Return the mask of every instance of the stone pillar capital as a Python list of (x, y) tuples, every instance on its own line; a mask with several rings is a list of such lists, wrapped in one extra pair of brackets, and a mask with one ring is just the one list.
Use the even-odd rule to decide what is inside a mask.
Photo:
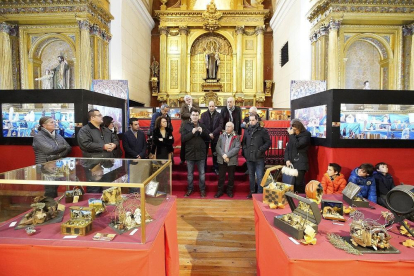
[(238, 35), (242, 35), (244, 32), (244, 26), (236, 26), (236, 34)]
[(322, 25), (318, 31), (317, 38), (322, 37), (320, 36), (325, 36), (329, 34), (329, 27), (325, 25), (323, 25), (323, 27)]
[(90, 31), (91, 35), (100, 36), (102, 33), (102, 31), (97, 24), (95, 24), (90, 27)]
[(414, 23), (409, 25), (405, 25), (402, 27), (403, 35), (405, 36), (409, 36), (414, 34)]
[(261, 26), (257, 26), (255, 29), (256, 36), (257, 35), (263, 35), (263, 34), (265, 30), (265, 25)]
[(80, 29), (83, 30), (90, 30), (90, 26), (91, 28), (89, 21), (87, 20), (79, 20), (78, 23)]
[(3, 32), (9, 35), (11, 35), (12, 31), (14, 26), (5, 22), (1, 22), (3, 23), (0, 23), (0, 32)]
[(168, 35), (168, 27), (166, 26), (159, 26), (159, 31), (161, 35)]
[(188, 26), (179, 26), (179, 31), (180, 35), (188, 35), (189, 31), (189, 30)]
[(335, 31), (339, 30), (341, 23), (341, 21), (339, 20), (335, 20), (331, 18), (330, 22), (329, 23), (329, 31)]
[(314, 34), (313, 32), (309, 38), (311, 42), (312, 43), (316, 42), (318, 37), (316, 32), (314, 32)]

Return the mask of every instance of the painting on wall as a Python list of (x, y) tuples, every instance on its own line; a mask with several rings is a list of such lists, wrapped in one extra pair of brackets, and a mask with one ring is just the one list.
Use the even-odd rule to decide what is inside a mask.
[(326, 89), (326, 81), (310, 81), (292, 80), (291, 83), (290, 90), (291, 100), (293, 100), (325, 91)]
[(128, 82), (127, 80), (93, 80), (91, 89), (92, 91), (123, 99), (127, 100), (129, 99), (129, 95)]

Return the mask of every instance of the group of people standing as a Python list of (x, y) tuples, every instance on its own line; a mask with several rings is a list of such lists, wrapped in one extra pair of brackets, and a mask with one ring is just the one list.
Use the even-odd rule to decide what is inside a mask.
[[(265, 153), (272, 144), (268, 132), (260, 123), (260, 119), (255, 108), (250, 109), (248, 120), (242, 121), (241, 108), (235, 105), (234, 97), (227, 98), (227, 105), (218, 113), (214, 101), (209, 102), (208, 111), (200, 115), (200, 110), (197, 104), (193, 103), (192, 97), (186, 94), (180, 113), (182, 121), (180, 126), (181, 142), (181, 163), (187, 162), (187, 179), (188, 183), (186, 197), (190, 196), (194, 191), (193, 179), (195, 165), (199, 173), (199, 183), (201, 198), (206, 196), (205, 176), (208, 152), (210, 146), (213, 154), (213, 170), (219, 177), (216, 198), (221, 197), (224, 193), (233, 198), (234, 176), (240, 149), (246, 161), (249, 177), (249, 194), (246, 198), (251, 198), (254, 192), (262, 193), (263, 189), (260, 185), (264, 174), (265, 158)], [(97, 158), (119, 158), (123, 155), (112, 117), (102, 115), (99, 110), (93, 109), (88, 112), (88, 124), (81, 128), (77, 136), (77, 140), (84, 157)], [(34, 137), (33, 146), (36, 156), (36, 164), (66, 157), (72, 147), (54, 129), (55, 123), (52, 117), (42, 117), (39, 122), (39, 133)], [(307, 153), (310, 143), (310, 134), (298, 120), (294, 120), (288, 131), (290, 135), (285, 154), (286, 165), (293, 165), (299, 172), (295, 185), (301, 189), (305, 172), (309, 169)], [(174, 139), (171, 119), (168, 114), (169, 106), (165, 104), (152, 117), (150, 129), (152, 136), (152, 144), (149, 158), (172, 159)], [(139, 128), (139, 119), (131, 118), (129, 122), (130, 128), (123, 136), (123, 147), (126, 158), (141, 159), (146, 157), (147, 145), (145, 134)], [(225, 179), (228, 173), (228, 183), (225, 189)], [(244, 129), (243, 139), (241, 139), (242, 129)]]

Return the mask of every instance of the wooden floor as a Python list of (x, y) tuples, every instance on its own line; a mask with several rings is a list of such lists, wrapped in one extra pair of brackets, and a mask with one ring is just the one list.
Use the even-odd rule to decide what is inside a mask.
[(177, 220), (180, 268), (180, 275), (256, 275), (256, 263), (254, 217), (253, 204), (251, 200), (183, 199), (177, 199)]

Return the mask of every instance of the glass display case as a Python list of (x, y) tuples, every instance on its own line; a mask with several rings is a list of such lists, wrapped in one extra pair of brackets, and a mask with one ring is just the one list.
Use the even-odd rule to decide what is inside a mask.
[(390, 148), (401, 148), (412, 147), (414, 143), (414, 99), (411, 91), (393, 90), (359, 90), (333, 89), (291, 101), (293, 117), (301, 120), (307, 129), (311, 132), (313, 144), (331, 147)]
[[(171, 161), (159, 160), (107, 159), (73, 158), (65, 158), (0, 174), (0, 240), (11, 239), (36, 239), (38, 243), (48, 243), (65, 239), (66, 235), (75, 236), (77, 242), (87, 243), (96, 238), (117, 235), (116, 239), (112, 243), (144, 243), (155, 238), (161, 224), (156, 221), (163, 221), (171, 194)], [(87, 224), (88, 230), (84, 231)]]

